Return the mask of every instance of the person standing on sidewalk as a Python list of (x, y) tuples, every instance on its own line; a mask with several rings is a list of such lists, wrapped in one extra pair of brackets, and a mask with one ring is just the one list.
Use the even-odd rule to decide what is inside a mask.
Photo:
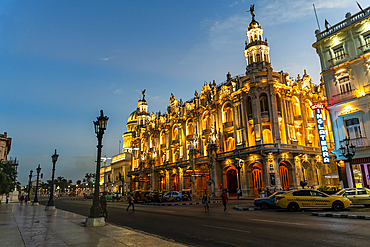
[(127, 212), (130, 207), (131, 205), (133, 209), (133, 211), (135, 211), (134, 206), (134, 199), (132, 195), (131, 193), (128, 198), (129, 205), (126, 209)]
[(210, 196), (206, 190), (204, 196), (203, 194), (202, 203), (204, 204), (205, 212), (209, 211)]
[(10, 194), (6, 195), (6, 204), (8, 204), (9, 200), (9, 195)]
[(224, 212), (227, 208), (227, 206), (226, 208), (228, 200), (228, 195), (226, 191), (227, 190), (224, 190), (221, 196), (222, 197), (222, 201), (224, 206)]

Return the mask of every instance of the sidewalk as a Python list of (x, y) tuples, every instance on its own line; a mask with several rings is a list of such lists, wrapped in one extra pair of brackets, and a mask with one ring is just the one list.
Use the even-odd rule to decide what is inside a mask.
[(39, 246), (84, 246), (88, 247), (93, 246), (107, 246), (111, 247), (118, 246), (142, 246), (146, 245), (153, 246), (184, 246), (173, 241), (164, 239), (159, 236), (147, 234), (124, 227), (119, 227), (108, 223), (102, 227), (85, 227), (84, 224), (86, 217), (58, 209), (54, 211), (44, 211), (45, 206), (31, 206), (30, 204), (21, 206), (18, 202), (17, 203), (5, 204), (0, 205), (0, 232), (1, 246), (17, 247), (24, 246), (30, 247)]

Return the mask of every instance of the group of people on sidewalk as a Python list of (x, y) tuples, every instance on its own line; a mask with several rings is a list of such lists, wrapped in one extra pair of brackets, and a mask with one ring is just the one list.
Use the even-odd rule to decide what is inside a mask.
[[(205, 193), (202, 198), (202, 203), (204, 204), (205, 212), (208, 212), (209, 210), (210, 196), (208, 192), (209, 191), (205, 191)], [(229, 196), (227, 191), (226, 188), (223, 192), (221, 196), (224, 208), (224, 210), (225, 212), (227, 208), (227, 204)]]

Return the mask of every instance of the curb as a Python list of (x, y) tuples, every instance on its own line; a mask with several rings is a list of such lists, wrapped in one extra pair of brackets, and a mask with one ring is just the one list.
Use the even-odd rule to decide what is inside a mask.
[(328, 213), (312, 213), (311, 216), (325, 217), (342, 218), (357, 219), (370, 220), (370, 216), (365, 216), (349, 215), (336, 214)]
[[(142, 205), (159, 206), (172, 206), (187, 205), (191, 205), (204, 204), (201, 202), (189, 202), (187, 203), (143, 203)], [(222, 201), (212, 201), (209, 203), (219, 203)]]

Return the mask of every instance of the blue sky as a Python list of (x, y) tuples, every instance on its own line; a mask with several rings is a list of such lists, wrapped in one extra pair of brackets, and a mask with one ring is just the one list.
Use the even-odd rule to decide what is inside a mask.
[[(314, 31), (318, 28), (311, 4), (315, 4), (322, 30), (325, 18), (333, 25), (343, 20), (347, 11), (355, 15), (359, 10), (355, 1), (330, 0), (326, 1), (276, 0), (243, 1), (51, 1), (30, 1), (0, 0), (0, 82), (2, 95), (0, 99), (0, 133), (6, 132), (13, 140), (10, 156), (19, 158), (19, 182), (27, 184), (29, 171), (41, 164), (45, 180), (51, 177), (51, 156), (56, 148), (59, 155), (55, 176), (63, 176), (74, 181), (84, 178), (85, 172), (95, 172), (96, 148), (97, 142), (92, 123), (102, 109), (109, 118), (107, 130), (103, 140), (103, 155), (110, 157), (119, 152), (119, 141), (126, 130), (125, 124), (130, 113), (135, 110), (142, 89), (146, 89), (146, 98), (151, 112), (165, 112), (171, 93), (185, 101), (192, 98), (195, 90), (200, 91), (205, 81), (220, 83), (225, 80), (228, 70), (233, 76), (245, 73), (244, 43), (246, 39), (245, 31), (251, 20), (250, 14), (246, 12), (251, 4), (255, 4), (256, 20), (261, 24), (269, 43), (272, 66), (275, 71), (284, 70), (294, 77), (306, 70), (315, 83), (319, 83), (320, 71), (319, 59), (311, 44), (315, 42)], [(370, 0), (359, 2), (364, 9), (369, 6)]]

